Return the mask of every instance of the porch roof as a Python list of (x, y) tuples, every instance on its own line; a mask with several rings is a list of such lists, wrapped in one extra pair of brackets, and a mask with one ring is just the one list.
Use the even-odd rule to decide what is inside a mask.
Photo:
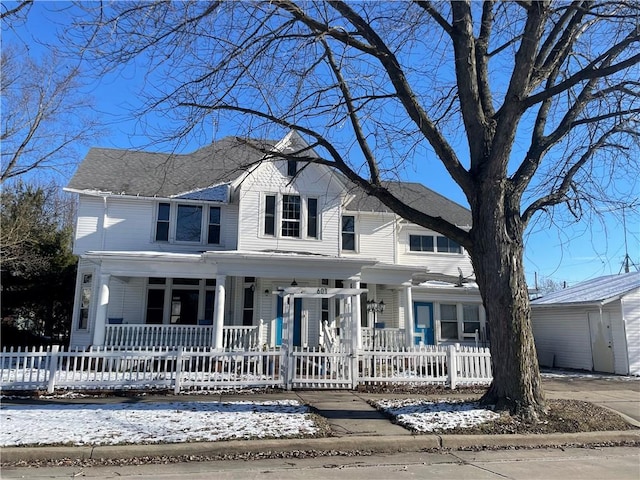
[(190, 278), (213, 278), (217, 275), (246, 276), (269, 278), (280, 278), (285, 277), (300, 278), (359, 279), (364, 268), (376, 265), (376, 260), (368, 258), (360, 259), (328, 256), (291, 252), (210, 251), (193, 253), (155, 252), (143, 251), (94, 251), (83, 254), (82, 258), (101, 264), (103, 273), (121, 276), (160, 276)]

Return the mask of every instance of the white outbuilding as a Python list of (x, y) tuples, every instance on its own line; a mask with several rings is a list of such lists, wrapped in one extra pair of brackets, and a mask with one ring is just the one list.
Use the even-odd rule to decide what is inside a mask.
[(532, 301), (532, 325), (540, 365), (628, 375), (640, 375), (640, 271), (624, 274), (599, 277), (547, 295)]

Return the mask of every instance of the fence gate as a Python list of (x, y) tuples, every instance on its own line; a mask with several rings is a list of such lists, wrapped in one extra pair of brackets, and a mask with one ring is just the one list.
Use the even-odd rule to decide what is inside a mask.
[(316, 389), (320, 388), (335, 389), (353, 389), (357, 384), (357, 361), (355, 356), (351, 354), (350, 349), (346, 347), (339, 351), (331, 352), (323, 351), (319, 348), (309, 348), (299, 347), (293, 349), (289, 356), (289, 374), (287, 384), (287, 389), (298, 388), (298, 389), (311, 388)]

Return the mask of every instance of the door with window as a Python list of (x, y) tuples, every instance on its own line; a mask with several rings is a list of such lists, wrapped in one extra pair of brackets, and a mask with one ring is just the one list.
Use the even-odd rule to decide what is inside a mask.
[(414, 342), (418, 345), (421, 341), (426, 345), (434, 345), (433, 312), (433, 303), (429, 302), (414, 302), (414, 321), (415, 327), (414, 329), (416, 334)]

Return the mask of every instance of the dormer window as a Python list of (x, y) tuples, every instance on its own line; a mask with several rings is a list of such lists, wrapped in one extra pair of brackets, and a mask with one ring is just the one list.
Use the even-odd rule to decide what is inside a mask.
[(295, 160), (287, 160), (287, 175), (291, 177), (295, 176), (297, 172), (297, 163), (299, 163)]

